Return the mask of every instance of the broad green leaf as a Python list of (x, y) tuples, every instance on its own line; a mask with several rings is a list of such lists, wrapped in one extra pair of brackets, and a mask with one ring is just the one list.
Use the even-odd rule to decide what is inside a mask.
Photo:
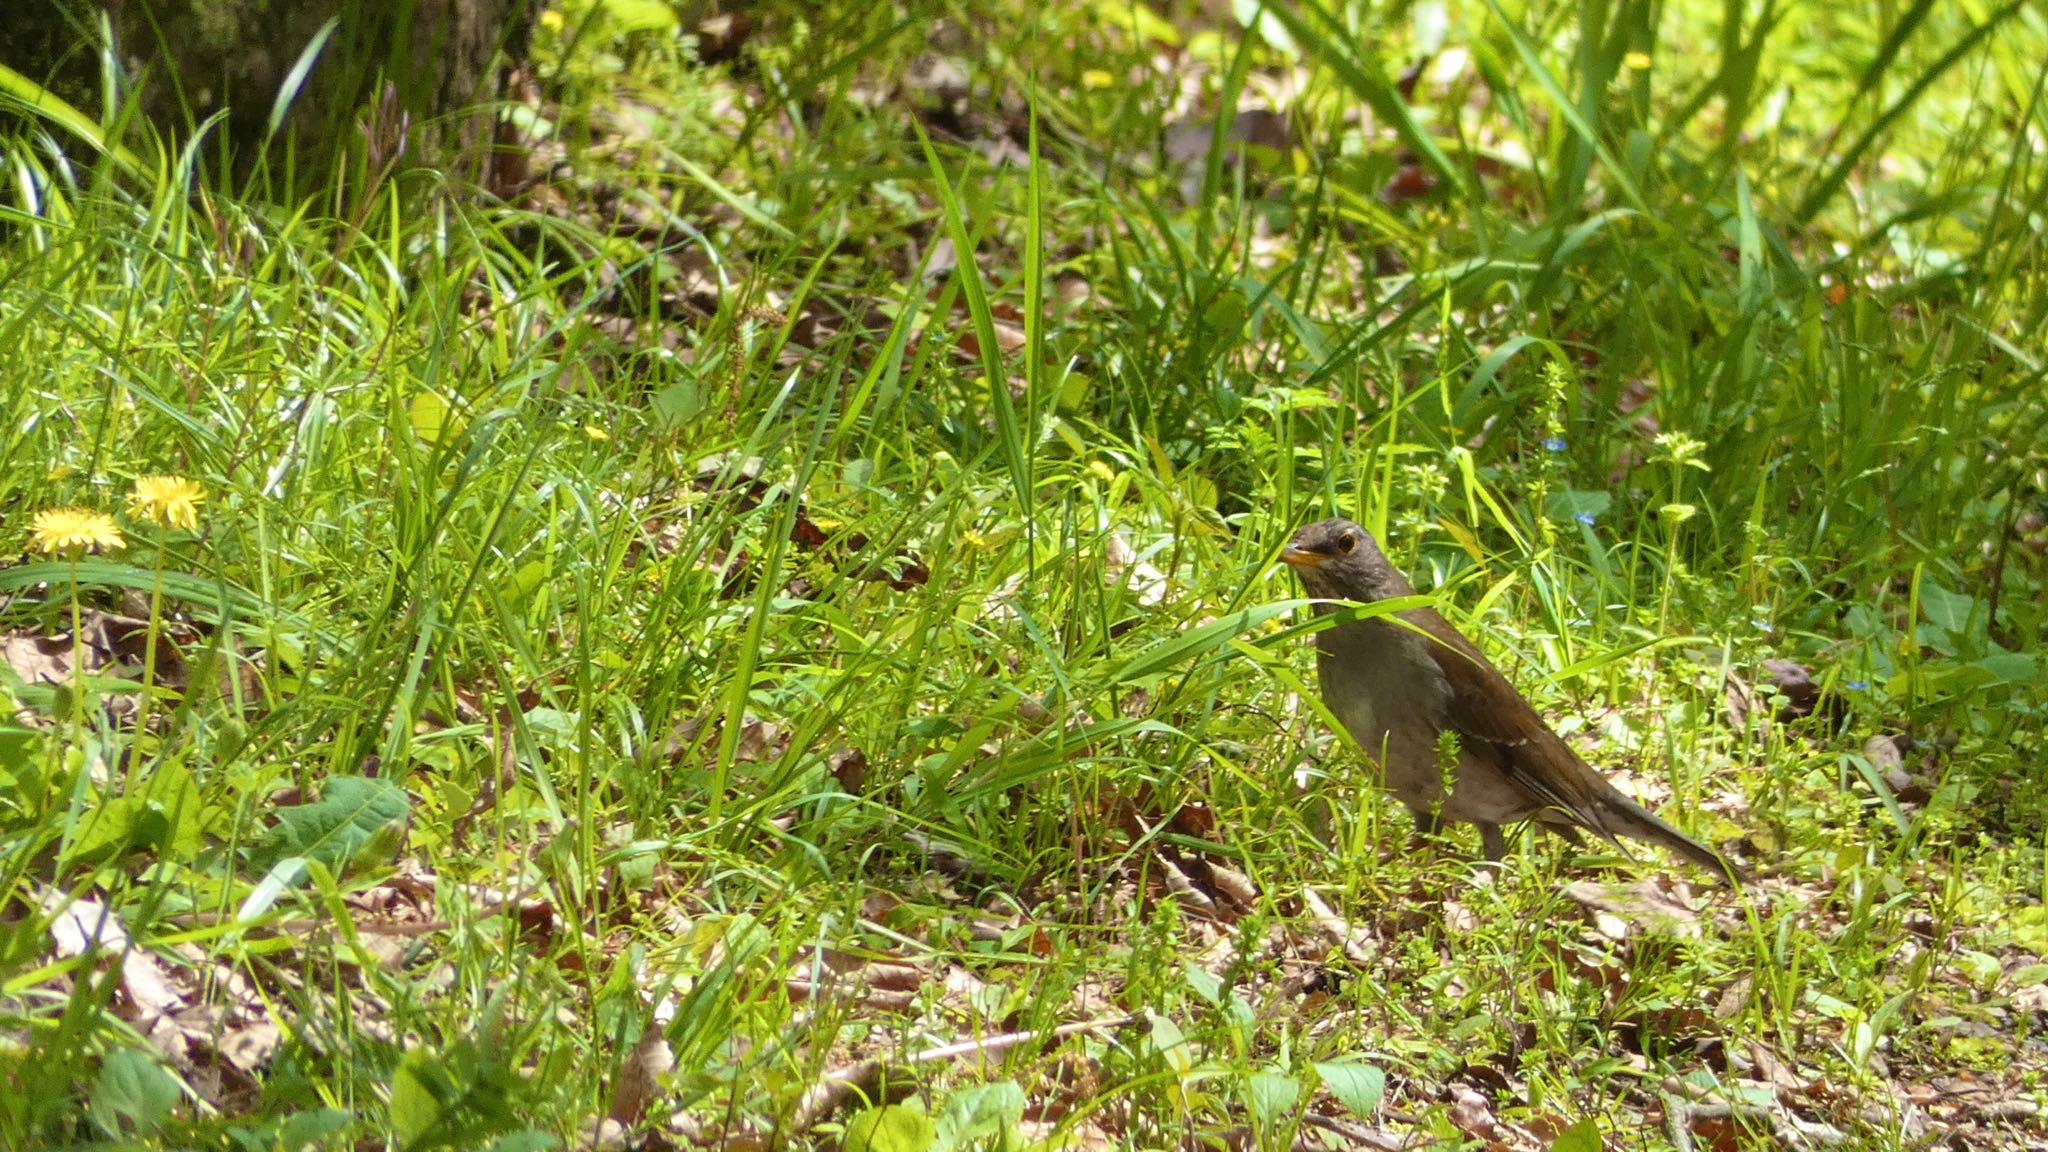
[(284, 1152), (298, 1152), (346, 1129), (352, 1121), (348, 1113), (333, 1109), (321, 1108), (293, 1114), (284, 1120), (277, 1130), (276, 1146)]
[(662, 0), (599, 0), (598, 7), (602, 9), (614, 30), (621, 34), (670, 31), (677, 27), (679, 21), (675, 10)]
[(432, 1129), (441, 1119), (449, 1102), (457, 1098), (456, 1087), (436, 1057), (417, 1048), (405, 1054), (392, 1078), (389, 1111), (391, 1125), (408, 1144)]
[(2034, 905), (2016, 908), (2009, 917), (2008, 926), (2015, 944), (2036, 955), (2048, 955), (2048, 907)]
[(437, 445), (444, 439), (459, 435), (465, 425), (463, 420), (442, 396), (432, 391), (423, 391), (414, 395), (408, 404), (408, 419), (415, 436), (426, 445)]
[(1267, 10), (1269, 6), (1285, 2), (1287, 0), (1232, 0), (1233, 15), (1242, 26), (1257, 33), (1269, 46), (1292, 60), (1300, 59), (1300, 48), (1284, 23)]
[(667, 431), (683, 426), (703, 412), (706, 407), (703, 385), (696, 380), (685, 377), (656, 391), (652, 397), (650, 407), (659, 425)]
[(1155, 1051), (1176, 1074), (1184, 1076), (1193, 1068), (1192, 1054), (1184, 1034), (1172, 1020), (1156, 1012), (1147, 1014), (1150, 1031), (1150, 1043)]
[(1154, 41), (1171, 47), (1180, 45), (1180, 31), (1173, 23), (1159, 15), (1152, 7), (1137, 0), (1093, 0), (1092, 6), (1098, 19), (1108, 24), (1124, 29), (1141, 41)]
[(1002, 1081), (994, 1083), (962, 1086), (948, 1095), (937, 1120), (935, 1149), (942, 1152), (973, 1148), (1006, 1147), (1013, 1142), (1013, 1131), (1021, 1119), (1025, 1101), (1023, 1090), (1013, 1081)]
[(2033, 654), (2014, 652), (1997, 652), (1974, 661), (1974, 666), (1988, 673), (1997, 683), (2020, 685), (2040, 684), (2043, 678), (2040, 661)]
[(39, 755), (40, 735), (32, 729), (0, 725), (0, 800), (24, 805), (41, 792), (43, 776), (41, 759)]
[(937, 1131), (932, 1119), (919, 1108), (903, 1104), (892, 1104), (865, 1110), (848, 1123), (840, 1146), (846, 1152), (930, 1152), (936, 1146)]
[(1960, 636), (1968, 631), (1973, 618), (1981, 622), (1983, 616), (1982, 607), (1974, 598), (1952, 592), (1930, 578), (1923, 581), (1918, 592), (1923, 614), (1929, 621)]
[(316, 860), (338, 874), (352, 861), (374, 849), (380, 849), (400, 831), (410, 811), (407, 795), (400, 786), (386, 779), (363, 777), (338, 777), (327, 781), (317, 802), (278, 809), (277, 823), (258, 856), (267, 863), (292, 855)]
[(1205, 1003), (1213, 1007), (1220, 1006), (1222, 999), (1222, 984), (1220, 979), (1190, 959), (1183, 963), (1183, 974), (1192, 992)]
[(1293, 1077), (1273, 1072), (1257, 1072), (1246, 1081), (1245, 1099), (1247, 1107), (1260, 1123), (1269, 1127), (1275, 1125), (1295, 1108), (1300, 1096), (1300, 1085)]
[(94, 1082), (89, 1105), (94, 1119), (109, 1136), (118, 1137), (133, 1133), (146, 1135), (156, 1132), (180, 1099), (178, 1083), (148, 1055), (135, 1049), (118, 1049), (107, 1055)]
[(1381, 1070), (1371, 1064), (1346, 1062), (1318, 1062), (1314, 1067), (1325, 1088), (1349, 1111), (1360, 1118), (1369, 1118), (1375, 1113), (1384, 1096), (1385, 1076)]
[(1609, 492), (1598, 490), (1566, 489), (1550, 493), (1546, 501), (1546, 511), (1553, 520), (1570, 520), (1582, 515), (1596, 518), (1606, 515), (1612, 505), (1612, 496)]
[(1603, 1144), (1597, 1125), (1589, 1118), (1576, 1122), (1559, 1134), (1550, 1146), (1550, 1152), (1603, 1152)]
[(87, 818), (82, 833), (72, 844), (68, 858), (86, 860), (103, 858), (121, 850), (150, 849), (169, 859), (188, 860), (203, 848), (200, 792), (190, 773), (180, 762), (160, 763), (134, 792), (112, 797), (97, 806)]

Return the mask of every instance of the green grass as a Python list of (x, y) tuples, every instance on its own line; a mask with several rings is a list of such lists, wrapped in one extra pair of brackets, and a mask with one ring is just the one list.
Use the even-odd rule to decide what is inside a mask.
[[(1174, 10), (1132, 32), (1132, 6), (765, 5), (738, 61), (706, 68), (664, 30), (569, 18), (539, 36), (552, 193), (502, 204), (429, 171), (355, 172), (299, 203), (271, 204), (206, 171), (207, 151), (130, 132), (117, 159), (74, 123), (0, 142), (0, 336), (8, 401), (0, 436), (0, 693), (0, 1146), (522, 1148), (577, 1141), (610, 1110), (676, 1144), (1010, 1147), (1354, 1147), (1328, 1117), (1439, 1145), (1578, 1148), (1765, 1147), (1787, 1126), (1827, 1124), (1849, 1148), (1919, 1147), (1918, 1123), (1993, 1147), (2039, 1139), (2048, 922), (2043, 418), (2042, 18), (2033, 8), (1726, 4), (1322, 5), (1271, 11), (1266, 39)], [(1423, 852), (1316, 702), (1297, 590), (1271, 560), (1296, 524), (1335, 512), (1358, 517), (1590, 757), (1762, 877), (1740, 896), (1647, 852), (1632, 861), (1529, 836), (1497, 873), (1468, 862), (1476, 836)], [(205, 487), (196, 532), (123, 518), (127, 548), (75, 562), (31, 549), (29, 517), (58, 505), (118, 511), (135, 477), (163, 472)], [(1253, 106), (1287, 113), (1294, 146), (1232, 145), (1175, 168), (1159, 144), (1194, 102), (1206, 126)], [(1825, 694), (1822, 718), (1732, 725), (1727, 682), (1759, 683), (1769, 658), (1799, 660)], [(1596, 918), (1579, 881), (1632, 891), (1636, 905)], [(630, 1088), (657, 1032), (670, 1060), (651, 1095)], [(967, 77), (966, 94), (919, 86), (930, 52)], [(1866, 740), (1900, 731), (1915, 738), (1892, 777)], [(126, 930), (80, 952), (100, 908)], [(151, 634), (150, 725), (133, 724)]]

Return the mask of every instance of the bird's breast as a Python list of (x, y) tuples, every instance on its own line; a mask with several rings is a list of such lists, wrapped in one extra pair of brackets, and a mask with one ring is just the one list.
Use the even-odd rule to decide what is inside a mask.
[(1431, 641), (1406, 629), (1380, 621), (1363, 621), (1322, 632), (1318, 637), (1318, 673), (1327, 706), (1363, 749), (1383, 763), (1390, 774), (1411, 766), (1434, 771), (1436, 739), (1442, 730), (1452, 689), (1433, 658), (1422, 646)]

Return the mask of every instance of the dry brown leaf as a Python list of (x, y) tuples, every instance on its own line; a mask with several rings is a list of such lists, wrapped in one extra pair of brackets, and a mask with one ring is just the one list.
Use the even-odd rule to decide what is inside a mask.
[[(1557, 960), (1575, 978), (1608, 993), (1608, 1002), (1613, 1003), (1630, 984), (1629, 971), (1612, 956), (1589, 948), (1565, 945), (1557, 950)], [(1547, 970), (1539, 974), (1539, 987), (1550, 984), (1549, 974)]]
[(1448, 1116), (1456, 1127), (1470, 1137), (1489, 1141), (1499, 1138), (1500, 1127), (1494, 1115), (1491, 1103), (1474, 1088), (1463, 1084), (1454, 1084), (1450, 1087), (1451, 1103)]
[(2048, 1014), (2048, 981), (2022, 986), (2009, 997), (2009, 1004), (2015, 1011), (2039, 1014)]
[(1747, 1007), (1753, 993), (1753, 976), (1749, 972), (1739, 976), (1724, 989), (1718, 999), (1714, 1013), (1717, 1019), (1725, 1021), (1735, 1018)]
[(164, 965), (153, 955), (136, 947), (132, 947), (121, 957), (122, 987), (141, 1018), (172, 1013), (187, 1004), (187, 993), (180, 988)]
[[(1026, 345), (1026, 335), (1022, 324), (998, 319), (991, 322), (998, 350), (1005, 355), (1015, 354)], [(979, 338), (974, 328), (965, 328), (956, 341), (956, 346), (965, 359), (977, 362), (981, 355)]]
[(1747, 1046), (1747, 1052), (1762, 1080), (1778, 1093), (1782, 1099), (1804, 1092), (1808, 1085), (1772, 1050), (1761, 1042), (1752, 1040)]
[(1747, 683), (1731, 671), (1723, 679), (1723, 704), (1724, 718), (1731, 729), (1748, 733), (1753, 736), (1761, 736), (1761, 731), (1751, 729), (1750, 720), (1756, 710), (1756, 693)]
[(832, 754), (828, 760), (829, 771), (843, 792), (856, 796), (860, 794), (866, 779), (868, 759), (864, 752), (855, 748), (844, 748)]
[(1178, 864), (1161, 854), (1155, 860), (1157, 872), (1169, 893), (1188, 910), (1211, 920), (1222, 920), (1222, 913), (1215, 901), (1197, 887)]
[(899, 991), (915, 991), (923, 987), (929, 979), (930, 973), (924, 966), (907, 961), (888, 959), (878, 959), (865, 964), (854, 977), (870, 987)]
[(619, 1069), (607, 1117), (627, 1127), (637, 1126), (651, 1103), (662, 1092), (662, 1082), (674, 1068), (673, 1054), (660, 1027), (650, 1024)]
[(266, 1017), (245, 1025), (231, 1028), (222, 1033), (216, 1043), (216, 1050), (229, 1064), (245, 1073), (254, 1074), (266, 1063), (283, 1038), (280, 1029)]
[(885, 1068), (890, 1069), (889, 1083), (907, 1085), (917, 1082), (913, 1069), (919, 1066), (951, 1062), (969, 1057), (989, 1057), (1019, 1046), (1050, 1043), (1083, 1034), (1105, 1035), (1129, 1026), (1138, 1018), (1128, 1014), (1064, 1024), (1051, 1029), (1002, 1033), (921, 1050), (889, 1066), (876, 1059), (865, 1059), (828, 1071), (804, 1092), (786, 1130), (804, 1134), (857, 1093), (872, 1100)]
[(15, 675), (27, 684), (63, 684), (71, 679), (72, 643), (68, 636), (47, 636), (24, 632), (0, 634), (0, 662), (4, 662)]
[(1256, 908), (1258, 893), (1256, 886), (1249, 877), (1235, 870), (1212, 861), (1206, 863), (1207, 881), (1221, 902), (1240, 915)]
[(1463, 934), (1476, 930), (1479, 924), (1479, 918), (1470, 908), (1460, 901), (1447, 898), (1442, 903), (1442, 914), (1444, 927), (1447, 932)]
[(1611, 939), (1624, 939), (1631, 927), (1639, 927), (1657, 934), (1697, 939), (1702, 933), (1702, 925), (1697, 911), (1649, 878), (1623, 888), (1617, 888), (1591, 881), (1579, 881), (1567, 886), (1564, 894), (1594, 914), (1596, 929)]
[(1364, 929), (1356, 927), (1336, 913), (1313, 888), (1303, 888), (1304, 903), (1318, 932), (1325, 940), (1341, 949), (1347, 959), (1362, 967), (1369, 967), (1377, 961), (1377, 945)]
[(734, 745), (733, 760), (743, 763), (757, 763), (768, 759), (772, 753), (779, 754), (781, 747), (786, 746), (788, 738), (773, 722), (762, 720), (750, 720), (743, 723), (740, 734)]
[(987, 983), (961, 965), (951, 964), (943, 970), (941, 1003), (954, 1015), (960, 1019), (982, 1025), (989, 1023), (987, 1009), (991, 1001)]
[(855, 997), (864, 1007), (884, 1011), (901, 1011), (913, 1006), (929, 980), (929, 973), (922, 965), (891, 959), (860, 959), (827, 948), (818, 953), (815, 967), (792, 975), (785, 982), (785, 991), (794, 1000), (802, 1001), (835, 994)]
[(196, 993), (182, 971), (167, 967), (157, 956), (135, 944), (117, 914), (99, 901), (77, 900), (67, 902), (61, 893), (50, 893), (44, 905), (55, 909), (48, 929), (57, 955), (66, 958), (82, 957), (95, 950), (118, 958), (124, 1018), (129, 1019), (181, 1068), (189, 1066), (190, 1041), (209, 1042), (222, 1014), (218, 1009), (191, 1004)]
[(575, 1146), (582, 1152), (623, 1152), (628, 1148), (627, 1131), (624, 1125), (609, 1117), (599, 1117), (587, 1121), (578, 1129)]

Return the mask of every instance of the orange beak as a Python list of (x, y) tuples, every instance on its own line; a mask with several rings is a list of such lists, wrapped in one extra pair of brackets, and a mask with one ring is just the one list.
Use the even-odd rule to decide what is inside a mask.
[(1290, 546), (1283, 549), (1279, 557), (1280, 561), (1294, 568), (1318, 568), (1327, 558), (1324, 554)]

